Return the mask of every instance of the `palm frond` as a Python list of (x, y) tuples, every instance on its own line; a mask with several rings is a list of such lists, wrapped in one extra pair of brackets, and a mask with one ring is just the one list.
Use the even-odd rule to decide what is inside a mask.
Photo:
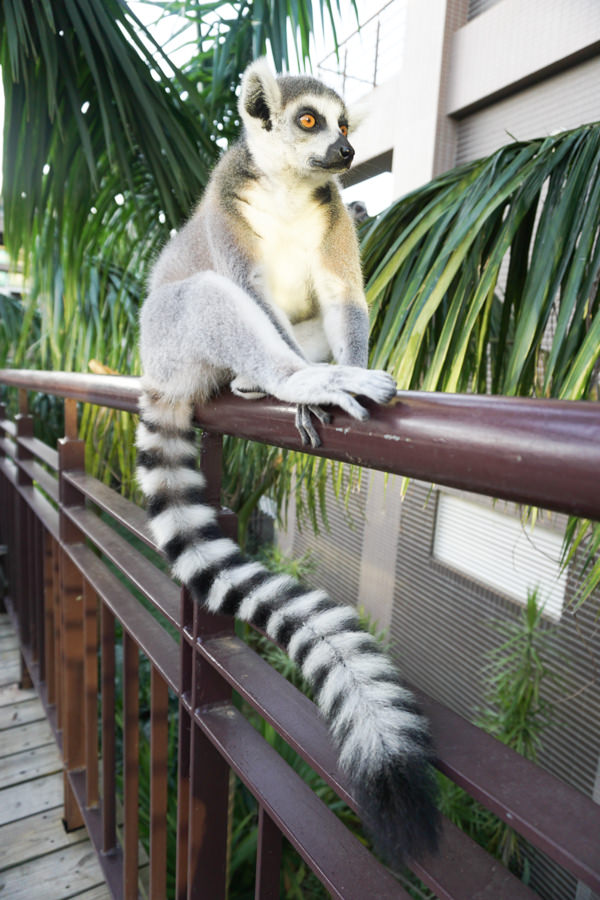
[(600, 349), (600, 125), (590, 125), (552, 137), (504, 147), (488, 158), (450, 172), (394, 204), (364, 232), (363, 245), (368, 294), (372, 305), (373, 343), (372, 364), (393, 371), (401, 388), (418, 387), (428, 390), (473, 390), (509, 394), (555, 396), (572, 399), (598, 396), (594, 376)]

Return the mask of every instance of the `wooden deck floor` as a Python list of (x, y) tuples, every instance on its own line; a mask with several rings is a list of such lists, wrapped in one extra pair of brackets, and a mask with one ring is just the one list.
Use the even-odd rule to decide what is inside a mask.
[(53, 736), (36, 693), (31, 690), (20, 691), (18, 687), (19, 661), (17, 637), (7, 615), (0, 614), (0, 895), (3, 900), (26, 900), (42, 897), (46, 900), (66, 900), (73, 897), (82, 900), (111, 900), (94, 850), (83, 827), (67, 835), (62, 823), (62, 764)]

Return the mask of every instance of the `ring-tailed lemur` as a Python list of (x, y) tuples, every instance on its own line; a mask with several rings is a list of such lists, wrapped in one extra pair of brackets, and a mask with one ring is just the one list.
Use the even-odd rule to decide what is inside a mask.
[(225, 385), (246, 396), (267, 393), (297, 406), (297, 424), (304, 441), (319, 442), (311, 416), (325, 419), (321, 405), (338, 405), (359, 420), (368, 415), (353, 395), (363, 395), (381, 404), (393, 398), (396, 384), (387, 373), (367, 370), (368, 318), (354, 228), (340, 198), (335, 176), (350, 165), (354, 152), (347, 138), (349, 123), (346, 107), (338, 95), (311, 77), (274, 77), (260, 60), (244, 72), (239, 103), (244, 135), (221, 159), (192, 218), (164, 248), (151, 273), (148, 296), (141, 312), (140, 348), (144, 374), (138, 434), (138, 480), (146, 497), (153, 536), (170, 561), (173, 572), (209, 611), (230, 614), (263, 629), (285, 648), (310, 684), (338, 749), (340, 766), (347, 775), (366, 824), (383, 853), (394, 863), (435, 846), (438, 828), (430, 766), (433, 754), (427, 723), (374, 638), (361, 630), (355, 610), (332, 602), (322, 590), (306, 590), (287, 575), (273, 575), (257, 562), (247, 561), (236, 544), (218, 532), (215, 512), (204, 500), (204, 477), (197, 468), (192, 422), (193, 406)]
[(346, 206), (351, 218), (356, 224), (360, 224), (366, 221), (369, 217), (366, 205), (363, 201), (357, 200), (349, 202)]

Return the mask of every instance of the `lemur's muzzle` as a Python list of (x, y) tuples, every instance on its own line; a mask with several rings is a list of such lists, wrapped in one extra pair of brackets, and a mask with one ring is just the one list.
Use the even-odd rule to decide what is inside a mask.
[(346, 169), (350, 167), (355, 154), (353, 147), (344, 136), (340, 136), (336, 141), (329, 146), (324, 158), (319, 163), (323, 168), (340, 169)]

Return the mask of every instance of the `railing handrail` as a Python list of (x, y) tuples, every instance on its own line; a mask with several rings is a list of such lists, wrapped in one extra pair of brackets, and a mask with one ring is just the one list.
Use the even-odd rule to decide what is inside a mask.
[[(324, 445), (313, 454), (465, 490), (600, 521), (600, 404), (578, 401), (400, 391), (395, 401), (387, 407), (371, 407), (371, 418), (362, 423), (335, 409), (330, 425), (320, 426)], [(293, 407), (270, 398), (251, 402), (226, 393), (195, 409), (197, 425), (217, 434), (230, 434), (291, 449), (303, 450), (294, 425)], [(136, 413), (141, 381), (137, 377), (5, 369), (0, 371), (0, 382), (27, 390), (36, 390)]]
[[(296, 775), (273, 776), (278, 759), (230, 703), (232, 687), (353, 807), (354, 803), (337, 771), (324, 727), (313, 706), (231, 634), (231, 623), (205, 613), (92, 511), (95, 507), (149, 546), (142, 511), (85, 472), (83, 442), (76, 439), (76, 400), (136, 412), (141, 384), (139, 378), (0, 369), (0, 382), (18, 388), (20, 414), (14, 423), (0, 417), (0, 505), (20, 504), (8, 518), (9, 530), (21, 528), (23, 540), (14, 560), (18, 570), (13, 577), (24, 657), (42, 691), (53, 726), (62, 732), (69, 786), (97, 849), (104, 845), (103, 868), (113, 890), (124, 871), (128, 897), (137, 896), (137, 649), (150, 661), (156, 681), (156, 730), (163, 729), (157, 757), (166, 756), (166, 692), (169, 687), (180, 697), (180, 809), (188, 809), (188, 792), (201, 790), (194, 772), (205, 771), (198, 730), (218, 752), (216, 787), (203, 783), (202, 802), (192, 803), (181, 820), (182, 845), (178, 823), (178, 858), (203, 859), (197, 873), (217, 872), (211, 841), (205, 842), (204, 813), (191, 812), (208, 802), (221, 841), (220, 858), (223, 865), (227, 818), (219, 819), (227, 806), (230, 765), (258, 800), (260, 812), (258, 866), (270, 859), (270, 888), (261, 882), (258, 897), (278, 895), (278, 849), (283, 833), (326, 885), (347, 852), (343, 881), (352, 868), (350, 893), (336, 876), (331, 884), (334, 897), (361, 897), (378, 884), (381, 896), (406, 896), (375, 860), (354, 858), (363, 849), (343, 833), (329, 834), (335, 822), (314, 806), (309, 821), (323, 825), (328, 841), (296, 815), (313, 796)], [(323, 429), (321, 455), (514, 499), (570, 510), (572, 505), (589, 509), (600, 519), (600, 500), (595, 489), (600, 460), (600, 404), (495, 397), (401, 392), (389, 408), (372, 408), (372, 419), (361, 424), (340, 413)], [(600, 888), (596, 838), (600, 821), (600, 808), (587, 796), (525, 760), (438, 703), (423, 698), (440, 754), (438, 768), (526, 838), (594, 890)], [(493, 862), (472, 840), (446, 821), (441, 855), (413, 866), (413, 871), (442, 897), (474, 896), (484, 884), (499, 896), (530, 897), (533, 892)], [(291, 407), (271, 400), (253, 403), (226, 395), (196, 409), (196, 422), (206, 429), (301, 450)], [(124, 679), (130, 787), (123, 854), (118, 866), (106, 847), (116, 848), (114, 797), (114, 636), (115, 620), (123, 627), (123, 654), (134, 674)], [(84, 651), (91, 690), (86, 689), (85, 720), (93, 750), (97, 733), (97, 614), (102, 620), (102, 660), (107, 659), (103, 700), (103, 806), (107, 827), (97, 808), (97, 748), (83, 761), (79, 708), (82, 683), (73, 675)], [(33, 436), (33, 417), (27, 413), (27, 392), (38, 390), (65, 398), (65, 437), (53, 452)], [(110, 569), (111, 564), (181, 633), (179, 663), (174, 639)], [(208, 434), (203, 437), (204, 460), (216, 481), (212, 502), (217, 503), (221, 438)], [(70, 690), (46, 684), (45, 671), (55, 657), (57, 671), (67, 634), (71, 661), (64, 670)], [(151, 851), (156, 896), (163, 896), (164, 853)], [(164, 805), (168, 786), (162, 768), (155, 806)], [(32, 549), (51, 555), (42, 566), (31, 563)], [(166, 828), (163, 814), (154, 817), (157, 841)], [(65, 632), (52, 644), (56, 621), (64, 623)], [(555, 815), (559, 809), (572, 811), (577, 822)], [(468, 871), (453, 864), (455, 859), (469, 859)], [(212, 896), (226, 896), (220, 889), (203, 887)], [(288, 803), (290, 789), (299, 795)]]

